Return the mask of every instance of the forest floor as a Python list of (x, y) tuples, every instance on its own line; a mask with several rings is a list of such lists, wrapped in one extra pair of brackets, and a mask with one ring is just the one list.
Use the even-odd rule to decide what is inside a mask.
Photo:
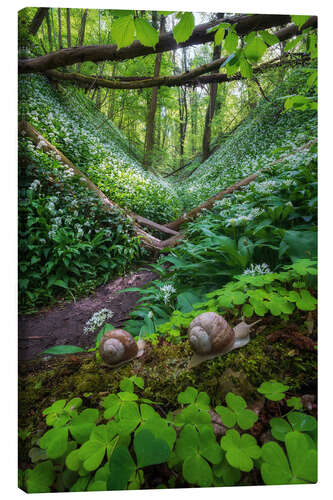
[(19, 317), (18, 324), (19, 343), (18, 341), (19, 360), (24, 361), (32, 359), (40, 355), (45, 349), (57, 345), (76, 345), (82, 347), (93, 347), (95, 343), (95, 335), (83, 333), (84, 326), (94, 313), (104, 308), (110, 309), (114, 314), (110, 321), (116, 327), (120, 327), (129, 317), (129, 313), (135, 306), (140, 294), (134, 292), (127, 292), (119, 294), (119, 291), (129, 287), (141, 287), (148, 283), (156, 277), (156, 273), (148, 269), (142, 269), (118, 278), (100, 287), (91, 295), (70, 303), (59, 303), (48, 309), (32, 315), (23, 315)]

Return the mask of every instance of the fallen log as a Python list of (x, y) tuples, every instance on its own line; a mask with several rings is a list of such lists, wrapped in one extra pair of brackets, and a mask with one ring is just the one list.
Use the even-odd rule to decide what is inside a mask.
[[(96, 194), (102, 202), (105, 209), (109, 211), (115, 208), (120, 210), (132, 221), (135, 233), (140, 239), (142, 245), (148, 248), (160, 251), (161, 249), (173, 246), (184, 237), (181, 234), (171, 229), (124, 209), (114, 202), (108, 199), (104, 193), (80, 170), (59, 150), (54, 146), (29, 123), (26, 121), (20, 121), (18, 128), (19, 134), (27, 136), (31, 138), (36, 146), (39, 145), (40, 149), (47, 153), (52, 153), (60, 157), (61, 162), (73, 170), (76, 175), (80, 176), (81, 181), (88, 189)], [(153, 236), (142, 229), (138, 223), (148, 225), (163, 232), (174, 235), (170, 238), (163, 241)]]

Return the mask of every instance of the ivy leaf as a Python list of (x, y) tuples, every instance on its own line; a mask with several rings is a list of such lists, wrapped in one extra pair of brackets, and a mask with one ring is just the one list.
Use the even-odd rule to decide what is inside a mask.
[(155, 47), (159, 40), (159, 34), (157, 30), (146, 20), (141, 18), (136, 18), (135, 23), (136, 35), (142, 45), (150, 47)]
[(283, 384), (272, 380), (272, 381), (267, 382), (263, 382), (258, 389), (257, 389), (259, 393), (264, 394), (265, 397), (273, 401), (278, 401), (284, 398), (285, 396), (284, 392), (288, 390), (289, 386)]
[(126, 16), (120, 17), (113, 22), (112, 27), (112, 36), (119, 49), (131, 45), (134, 40), (135, 28), (133, 17), (130, 15)]
[(135, 435), (133, 443), (135, 452), (136, 454), (138, 467), (144, 467), (152, 465), (160, 464), (168, 461), (170, 454), (170, 450), (168, 444), (163, 440), (159, 438), (155, 438), (154, 434), (146, 428)]
[(107, 480), (107, 484), (108, 490), (125, 490), (130, 479), (132, 475), (136, 470), (136, 466), (127, 448), (121, 445), (114, 450), (114, 451), (110, 459), (109, 466), (110, 474)]
[(193, 31), (195, 23), (193, 13), (189, 12), (184, 12), (181, 17), (180, 20), (175, 27), (173, 31), (173, 35), (177, 43), (181, 43), (184, 42), (189, 39)]

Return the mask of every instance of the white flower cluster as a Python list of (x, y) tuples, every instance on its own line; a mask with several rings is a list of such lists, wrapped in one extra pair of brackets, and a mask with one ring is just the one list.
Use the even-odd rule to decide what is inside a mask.
[(236, 226), (241, 225), (258, 217), (264, 213), (264, 210), (258, 208), (254, 208), (246, 215), (241, 215), (237, 217), (227, 219), (226, 224), (228, 226), (232, 226), (230, 225)]
[(269, 267), (266, 263), (262, 263), (262, 264), (253, 265), (253, 264), (248, 268), (244, 270), (243, 274), (248, 275), (254, 276), (257, 275), (261, 275), (265, 274), (270, 273), (272, 272)]
[(98, 328), (102, 326), (104, 322), (113, 317), (114, 313), (110, 310), (106, 308), (104, 308), (99, 311), (95, 312), (91, 318), (87, 321), (83, 330), (83, 333), (86, 334), (92, 333)]
[(37, 179), (35, 179), (31, 184), (29, 188), (30, 190), (34, 190), (35, 191), (39, 188), (41, 184), (39, 180)]
[(172, 295), (176, 293), (176, 288), (174, 287), (174, 283), (166, 283), (160, 287), (160, 295), (163, 300), (165, 304), (167, 304), (172, 296)]

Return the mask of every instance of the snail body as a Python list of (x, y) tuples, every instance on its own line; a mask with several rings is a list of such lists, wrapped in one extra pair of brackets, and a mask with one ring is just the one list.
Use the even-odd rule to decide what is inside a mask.
[(199, 315), (190, 324), (188, 331), (189, 342), (194, 353), (190, 361), (189, 368), (192, 368), (207, 360), (209, 360), (243, 346), (247, 344), (250, 340), (250, 330), (259, 320), (251, 324), (247, 324), (243, 321), (233, 329), (224, 318), (216, 313), (212, 312), (207, 312)]
[(113, 367), (117, 367), (132, 360), (141, 356), (144, 351), (144, 341), (140, 340), (136, 342), (130, 333), (125, 330), (119, 329), (114, 329), (105, 333), (102, 338), (99, 345), (99, 353), (104, 362)]

